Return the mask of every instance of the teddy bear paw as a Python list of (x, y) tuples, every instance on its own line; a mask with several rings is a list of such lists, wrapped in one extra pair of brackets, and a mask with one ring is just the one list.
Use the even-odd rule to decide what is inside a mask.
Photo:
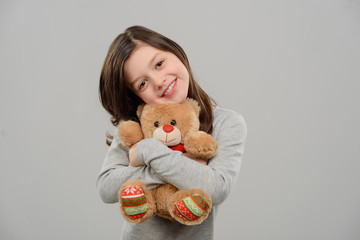
[(211, 158), (217, 153), (218, 147), (217, 141), (209, 134), (206, 133), (202, 131), (199, 131), (194, 134), (190, 135), (185, 141), (184, 146), (186, 151), (190, 153), (194, 156), (201, 159), (209, 159)]
[(192, 221), (197, 220), (204, 215), (205, 212), (207, 211), (208, 207), (205, 201), (201, 196), (197, 195), (193, 195), (188, 197), (187, 197), (176, 203), (174, 209), (174, 213), (179, 217), (185, 220), (186, 221)]
[(129, 218), (133, 220), (137, 220), (141, 218), (145, 215), (148, 210), (148, 204), (147, 199), (143, 191), (140, 187), (136, 186), (132, 186), (132, 187), (125, 188), (123, 192), (121, 197), (122, 205), (126, 214), (127, 214)]
[(123, 145), (129, 148), (133, 145), (137, 143), (144, 138), (141, 128), (140, 124), (136, 122), (132, 121), (124, 121), (126, 122), (122, 122), (118, 127), (118, 135)]

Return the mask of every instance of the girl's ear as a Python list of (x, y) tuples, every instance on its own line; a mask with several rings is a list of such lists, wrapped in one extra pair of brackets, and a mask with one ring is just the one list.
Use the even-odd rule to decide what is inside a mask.
[(146, 104), (142, 104), (138, 106), (137, 111), (137, 115), (140, 120), (141, 113), (142, 114), (143, 109), (145, 105)]
[(200, 110), (200, 106), (199, 106), (197, 101), (191, 98), (187, 98), (185, 101), (185, 103), (189, 104), (194, 110), (197, 116), (198, 118), (199, 116)]

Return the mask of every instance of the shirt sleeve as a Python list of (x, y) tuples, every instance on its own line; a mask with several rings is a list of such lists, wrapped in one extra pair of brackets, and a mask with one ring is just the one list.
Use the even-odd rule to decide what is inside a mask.
[(137, 148), (137, 156), (139, 161), (150, 167), (165, 181), (175, 186), (180, 189), (200, 188), (207, 192), (212, 197), (213, 205), (217, 205), (225, 200), (237, 179), (239, 173), (244, 150), (244, 144), (247, 133), (247, 128), (244, 120), (242, 116), (234, 112), (230, 112), (227, 116), (223, 116), (214, 125), (213, 137), (218, 141), (218, 153), (210, 160), (208, 165), (206, 166), (184, 156), (180, 152), (171, 150), (159, 141), (155, 139), (145, 139), (139, 142)]
[(109, 148), (107, 153), (102, 167), (97, 179), (97, 189), (102, 199), (106, 203), (113, 203), (118, 202), (118, 191), (123, 183), (130, 179), (138, 179), (142, 181), (149, 189), (153, 188), (165, 183), (150, 167), (145, 165), (137, 167), (128, 166), (129, 164), (128, 153), (128, 149), (122, 145), (116, 130), (114, 134), (114, 138)]

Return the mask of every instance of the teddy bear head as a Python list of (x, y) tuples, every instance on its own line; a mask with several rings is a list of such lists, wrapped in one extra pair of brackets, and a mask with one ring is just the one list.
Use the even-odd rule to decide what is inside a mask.
[(183, 103), (177, 104), (151, 104), (141, 105), (138, 107), (137, 114), (139, 118), (144, 138), (156, 138), (168, 146), (174, 146), (178, 144), (183, 144), (186, 137), (198, 131), (200, 126), (199, 117), (200, 107), (196, 101), (188, 98)]

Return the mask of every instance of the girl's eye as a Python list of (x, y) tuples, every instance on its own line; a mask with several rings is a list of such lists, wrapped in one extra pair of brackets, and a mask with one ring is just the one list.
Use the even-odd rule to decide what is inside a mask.
[(161, 61), (156, 64), (156, 69), (157, 69), (162, 66), (162, 65), (164, 61)]
[(145, 80), (141, 82), (139, 86), (140, 91), (145, 85), (147, 81), (148, 80)]

